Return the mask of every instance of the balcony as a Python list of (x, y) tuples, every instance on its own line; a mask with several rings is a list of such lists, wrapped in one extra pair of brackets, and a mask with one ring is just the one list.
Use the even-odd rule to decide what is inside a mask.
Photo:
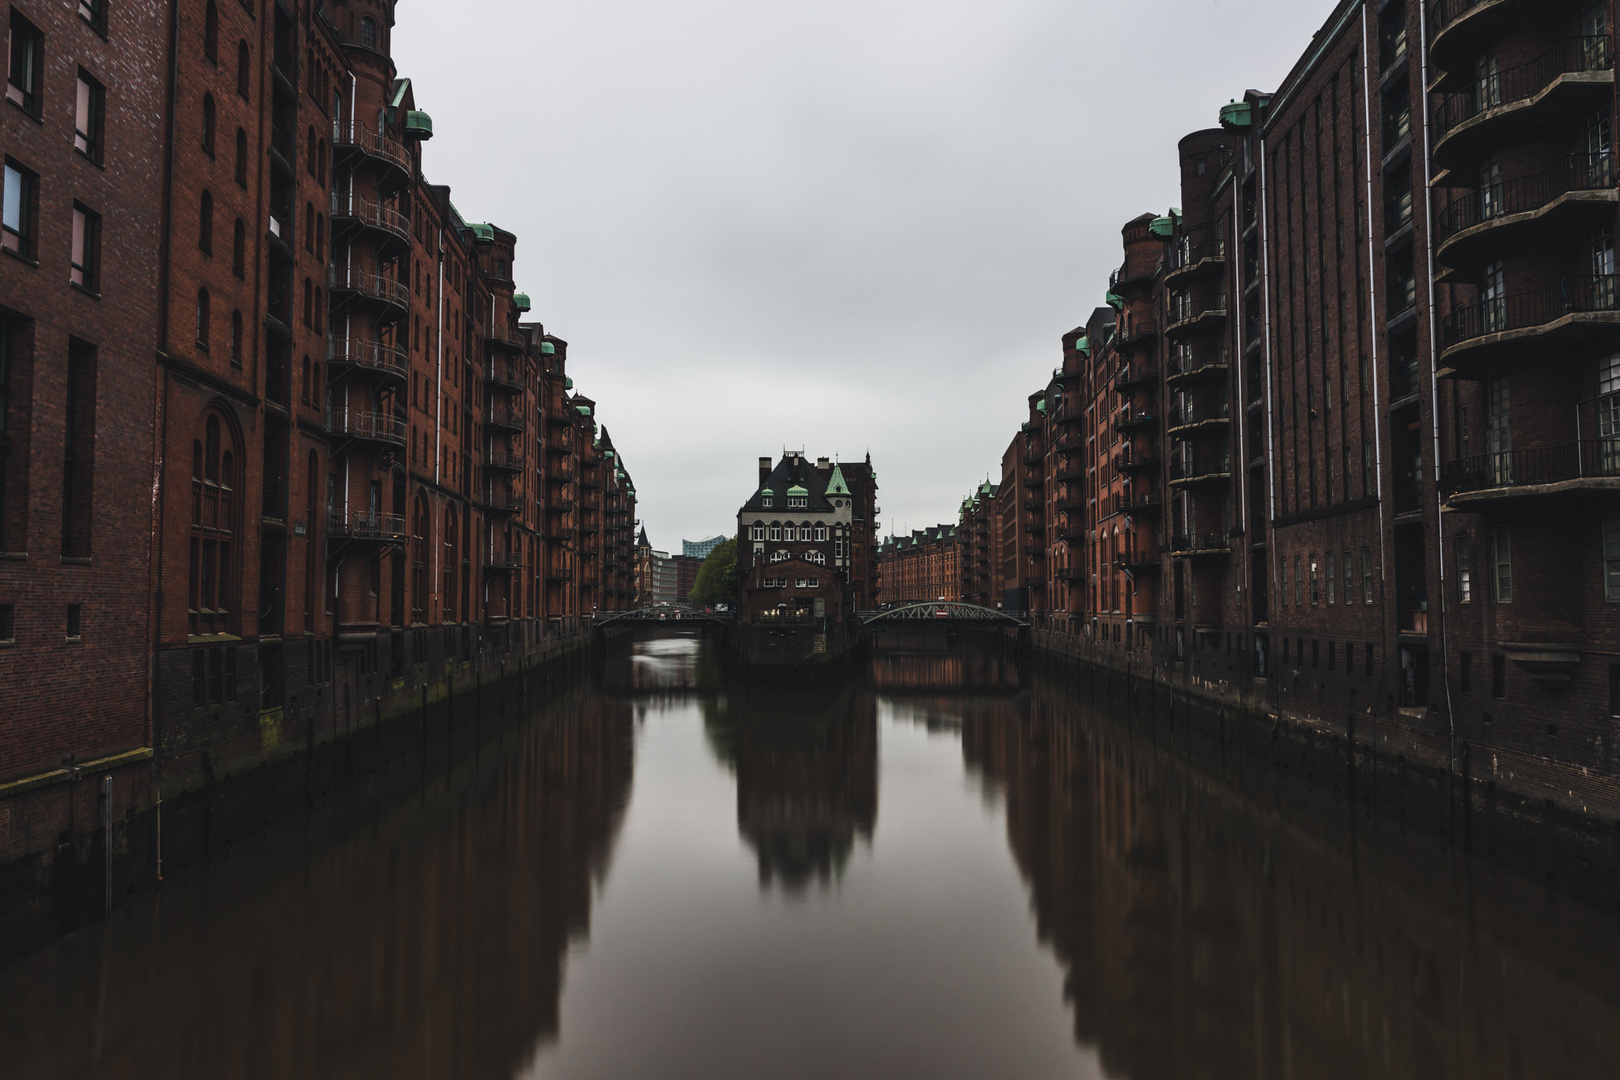
[(1223, 297), (1218, 305), (1201, 308), (1186, 304), (1166, 328), (1166, 335), (1174, 340), (1182, 339), (1199, 332), (1220, 327), (1228, 314)]
[(1441, 483), (1451, 505), (1551, 497), (1594, 491), (1620, 493), (1620, 438), (1607, 438), (1474, 456), (1449, 462), (1442, 472)]
[(495, 472), (521, 473), (525, 467), (525, 457), (521, 454), (499, 449), (486, 449), (481, 462), (485, 468)]
[(1449, 367), (1444, 374), (1456, 375), (1469, 366), (1521, 352), (1533, 346), (1539, 352), (1587, 341), (1611, 332), (1620, 322), (1620, 276), (1570, 277), (1543, 289), (1497, 298), (1455, 309), (1441, 324), (1442, 361)]
[(1613, 60), (1608, 36), (1563, 39), (1533, 61), (1476, 80), (1468, 89), (1445, 96), (1433, 114), (1437, 140), (1432, 151), (1437, 164), (1445, 170), (1464, 170), (1509, 133), (1545, 124), (1555, 118), (1582, 108), (1595, 108), (1613, 95)]
[(328, 275), (328, 289), (336, 300), (340, 295), (352, 300), (369, 302), (381, 306), (386, 314), (401, 316), (406, 313), (409, 305), (409, 290), (404, 284), (392, 278), (359, 269), (330, 267)]
[(1516, 19), (1528, 5), (1540, 4), (1543, 0), (1433, 0), (1428, 11), (1431, 65), (1450, 74), (1437, 88), (1441, 90), (1454, 89), (1450, 84), (1472, 75), (1474, 61), (1502, 29)]
[(484, 565), (485, 572), (505, 572), (523, 569), (523, 557), (521, 553), (509, 551), (507, 552), (493, 552), (487, 555)]
[(522, 414), (512, 409), (498, 407), (486, 411), (483, 420), (486, 427), (514, 433), (520, 433), (526, 430), (526, 421)]
[(328, 514), (327, 533), (330, 542), (368, 542), (392, 544), (403, 544), (407, 539), (405, 517), (398, 515), (353, 511), (333, 511)]
[(380, 183), (389, 188), (401, 187), (409, 181), (412, 171), (411, 158), (403, 145), (389, 136), (380, 133), (365, 124), (352, 120), (348, 121), (334, 121), (332, 135), (334, 164), (349, 162), (356, 166), (363, 162), (378, 170)]
[(1157, 337), (1158, 333), (1157, 323), (1151, 318), (1126, 318), (1121, 324), (1113, 342), (1117, 350), (1124, 350)]
[(408, 246), (411, 239), (411, 227), (409, 218), (399, 210), (383, 205), (378, 201), (334, 191), (331, 199), (330, 210), (334, 231), (347, 226), (364, 230), (374, 235), (378, 242), (379, 249), (398, 251)]
[(1204, 238), (1186, 237), (1172, 246), (1166, 276), (1166, 284), (1170, 285), (1220, 270), (1224, 267), (1226, 259), (1226, 241), (1218, 237)]
[(1178, 556), (1230, 555), (1231, 551), (1231, 541), (1222, 533), (1173, 534), (1171, 544), (1171, 555)]
[(490, 492), (483, 497), (482, 504), (485, 510), (490, 513), (507, 514), (521, 513), (525, 506), (525, 499), (522, 494), (511, 492)]
[(1139, 387), (1150, 386), (1158, 379), (1158, 369), (1152, 364), (1133, 361), (1122, 365), (1116, 371), (1114, 381), (1116, 392), (1127, 393)]
[(1175, 386), (1201, 379), (1226, 376), (1230, 370), (1228, 358), (1224, 351), (1212, 357), (1196, 357), (1189, 352), (1172, 355), (1167, 366), (1166, 385)]
[(1564, 237), (1599, 226), (1604, 221), (1613, 219), (1620, 196), (1615, 189), (1616, 171), (1611, 153), (1571, 155), (1537, 173), (1456, 195), (1439, 215), (1437, 230), (1439, 239), (1438, 258), (1452, 269), (1476, 269), (1491, 261), (1501, 247), (1539, 230), (1542, 235)]
[(525, 366), (521, 363), (500, 361), (492, 361), (486, 370), (485, 377), (486, 384), (492, 389), (519, 392), (525, 390), (527, 383)]
[(574, 573), (571, 567), (551, 567), (546, 570), (546, 581), (553, 583), (565, 583), (574, 581)]
[(1150, 493), (1141, 493), (1125, 492), (1117, 497), (1115, 506), (1116, 512), (1130, 516), (1144, 516), (1157, 513), (1163, 504), (1157, 494)]
[(1130, 475), (1143, 474), (1157, 472), (1160, 466), (1160, 461), (1156, 456), (1149, 453), (1136, 453), (1123, 451), (1115, 455), (1114, 462), (1116, 470), (1122, 473)]
[(405, 350), (379, 342), (345, 338), (329, 340), (327, 355), (328, 367), (332, 369), (350, 368), (363, 370), (384, 376), (391, 380), (403, 382), (408, 376), (408, 358)]
[(1230, 403), (1226, 401), (1210, 404), (1189, 403), (1181, 408), (1173, 408), (1169, 417), (1167, 433), (1173, 436), (1188, 436), (1216, 430), (1224, 431), (1230, 420)]
[(377, 444), (390, 448), (402, 448), (406, 445), (407, 425), (405, 420), (388, 413), (348, 409), (333, 409), (328, 412), (326, 425), (330, 436)]
[(1110, 273), (1110, 290), (1118, 292), (1140, 286), (1151, 285), (1164, 265), (1164, 258), (1154, 251), (1145, 256), (1127, 259), (1123, 265)]
[(1195, 458), (1172, 462), (1169, 473), (1169, 481), (1172, 486), (1222, 482), (1229, 481), (1231, 473), (1230, 458), (1224, 458), (1219, 461)]
[(514, 331), (501, 327), (493, 327), (485, 330), (485, 337), (486, 343), (491, 349), (521, 353), (527, 350), (527, 342), (523, 335)]
[(1152, 410), (1126, 408), (1115, 415), (1114, 426), (1117, 431), (1123, 433), (1152, 427), (1157, 423), (1158, 417)]
[(1115, 561), (1118, 569), (1132, 575), (1158, 572), (1162, 569), (1158, 551), (1139, 551), (1131, 550), (1121, 553)]

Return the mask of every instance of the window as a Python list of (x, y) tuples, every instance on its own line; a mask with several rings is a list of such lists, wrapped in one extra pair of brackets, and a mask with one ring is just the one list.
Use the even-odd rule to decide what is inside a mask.
[(791, 508), (803, 508), (807, 506), (807, 496), (801, 495), (789, 495), (787, 498), (787, 505)]
[(230, 360), (233, 365), (240, 367), (242, 363), (243, 323), (243, 317), (240, 309), (232, 312), (231, 335), (231, 343)]
[(20, 107), (31, 115), (38, 117), (41, 111), (40, 90), (43, 81), (42, 58), (42, 34), (13, 7), (10, 18), (10, 42), (8, 76), (6, 91), (8, 100)]
[(78, 0), (78, 13), (96, 32), (105, 36), (106, 32), (106, 10), (107, 0)]
[(1370, 547), (1363, 547), (1361, 556), (1362, 568), (1363, 603), (1369, 605), (1373, 603), (1374, 590), (1373, 585), (1373, 568)]
[(755, 541), (762, 541), (766, 539), (765, 527), (761, 524), (756, 524), (752, 526), (751, 535), (751, 539)]
[(37, 176), (8, 159), (4, 167), (3, 201), (0, 208), (0, 247), (30, 259), (34, 256), (34, 221), (37, 192)]
[(15, 608), (13, 604), (0, 604), (0, 644), (13, 644), (15, 640)]
[(828, 538), (828, 530), (826, 526), (817, 526), (815, 530), (815, 540), (818, 542), (825, 542)]
[(1295, 579), (1295, 605), (1304, 606), (1304, 595), (1305, 575), (1303, 571), (1301, 555), (1294, 555), (1293, 568)]
[(214, 0), (208, 0), (205, 11), (203, 50), (206, 58), (217, 63), (219, 18), (217, 6)]
[(70, 282), (92, 293), (99, 293), (99, 263), (101, 224), (101, 216), (75, 202), (72, 213), (72, 226)]
[(1604, 519), (1602, 526), (1602, 547), (1605, 599), (1609, 601), (1620, 601), (1620, 516)]
[(246, 41), (241, 41), (238, 46), (237, 69), (237, 92), (245, 101), (250, 97), (251, 74), (251, 58), (249, 46)]
[(807, 579), (802, 577), (795, 579), (795, 587), (800, 589), (807, 588)]
[(1509, 387), (1505, 376), (1487, 380), (1486, 387), (1488, 412), (1487, 417), (1486, 446), (1488, 458), (1487, 474), (1493, 487), (1513, 484), (1513, 468), (1511, 430), (1509, 419)]
[(245, 278), (245, 222), (239, 217), (235, 222), (233, 232), (233, 245), (232, 264), (234, 274), (240, 278)]
[(1492, 601), (1499, 603), (1509, 603), (1513, 598), (1511, 560), (1511, 540), (1508, 526), (1495, 526), (1489, 530)]
[(65, 630), (67, 641), (76, 642), (82, 639), (83, 620), (82, 615), (82, 605), (78, 603), (67, 604), (66, 625)]
[(784, 561), (789, 558), (789, 553), (783, 550), (778, 550), (771, 553), (770, 561), (773, 563)]
[(783, 540), (787, 542), (794, 542), (797, 538), (797, 531), (794, 525), (789, 524), (783, 527)]
[(1342, 601), (1347, 605), (1353, 603), (1353, 568), (1351, 550), (1345, 550), (1342, 555), (1343, 581)]
[(1493, 698), (1501, 700), (1506, 698), (1506, 657), (1502, 654), (1493, 654), (1491, 659), (1492, 663), (1492, 694)]
[(1599, 360), (1596, 411), (1599, 469), (1603, 475), (1620, 475), (1620, 353)]
[(1456, 566), (1459, 602), (1466, 604), (1472, 602), (1471, 540), (1468, 536), (1460, 536), (1456, 544)]
[(1332, 552), (1328, 552), (1325, 557), (1326, 567), (1325, 571), (1326, 583), (1326, 603), (1332, 606), (1336, 601), (1336, 583), (1337, 579), (1336, 568), (1336, 555)]
[(1290, 567), (1286, 557), (1282, 561), (1282, 602), (1285, 607), (1289, 605), (1291, 594), (1291, 582)]
[(218, 413), (209, 411), (202, 425), (201, 437), (193, 442), (192, 520), (189, 607), (193, 633), (205, 634), (225, 632), (230, 628), (234, 578), (235, 490), (237, 486), (235, 468), (237, 461), (232, 433)]
[(1310, 601), (1313, 606), (1320, 604), (1320, 593), (1318, 573), (1318, 560), (1314, 553), (1309, 556), (1310, 586)]
[[(1610, 664), (1609, 669), (1609, 708), (1611, 716), (1620, 716), (1620, 664)], [(3, 611), (0, 611), (0, 616), (3, 616)]]
[(770, 528), (770, 534), (769, 539), (778, 542), (782, 539), (781, 525), (772, 525)]
[(200, 197), (198, 228), (198, 243), (201, 250), (211, 254), (212, 250), (213, 216), (213, 199), (209, 191), (204, 191)]
[(377, 48), (377, 24), (371, 17), (367, 16), (362, 18), (360, 25), (360, 44), (364, 47), (373, 49)]
[(211, 159), (215, 155), (217, 111), (216, 102), (211, 94), (205, 94), (202, 107), (203, 113), (201, 136), (201, 144), (204, 151)]
[(761, 495), (761, 506), (764, 508), (772, 508), (773, 504), (773, 494), (769, 491), (764, 491)]
[(209, 292), (205, 289), (201, 289), (198, 294), (196, 314), (196, 341), (200, 348), (207, 352), (209, 339), (211, 318)]
[(102, 85), (81, 69), (78, 75), (75, 110), (75, 148), (91, 160), (99, 163), (102, 159), (102, 139), (105, 105), (105, 91)]
[(248, 155), (247, 136), (244, 129), (238, 128), (236, 139), (235, 180), (239, 187), (246, 189), (248, 181)]
[(1481, 329), (1483, 333), (1496, 333), (1507, 329), (1506, 314), (1505, 270), (1502, 262), (1498, 261), (1485, 268), (1479, 287)]

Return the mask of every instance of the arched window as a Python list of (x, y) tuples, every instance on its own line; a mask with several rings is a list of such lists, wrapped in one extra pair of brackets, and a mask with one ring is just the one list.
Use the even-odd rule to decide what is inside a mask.
[(248, 179), (248, 155), (247, 136), (244, 129), (238, 128), (236, 139), (235, 179), (237, 184), (246, 190)]
[(200, 198), (198, 244), (203, 251), (211, 253), (212, 249), (213, 214), (213, 200), (210, 192), (204, 190)]
[(318, 261), (325, 263), (325, 223), (323, 214), (317, 213), (315, 229), (315, 254)]
[(327, 154), (327, 142), (323, 139), (318, 142), (317, 153), (317, 180), (323, 187), (326, 182)]
[(217, 55), (219, 19), (217, 6), (214, 0), (209, 0), (206, 6), (204, 25), (204, 40), (203, 44), (205, 56), (211, 61), (217, 62)]
[(303, 284), (303, 322), (306, 327), (311, 327), (313, 323), (313, 286), (311, 278), (305, 277)]
[(313, 176), (315, 175), (316, 161), (316, 151), (317, 143), (315, 129), (312, 125), (307, 128), (306, 147), (306, 170)]
[(233, 233), (233, 270), (237, 277), (245, 277), (245, 222), (239, 217), (235, 223)]
[(193, 634), (226, 633), (234, 627), (236, 502), (234, 496), (237, 486), (235, 437), (217, 409), (210, 409), (202, 422), (202, 437), (193, 443), (192, 513), (190, 563), (189, 615)]
[(196, 338), (198, 346), (205, 351), (209, 348), (210, 314), (210, 295), (205, 287), (199, 291), (197, 300), (196, 319)]
[(231, 346), (230, 359), (232, 364), (239, 367), (242, 363), (243, 325), (243, 317), (240, 310), (234, 310), (232, 314), (231, 333)]
[(250, 50), (246, 40), (239, 42), (238, 53), (237, 88), (239, 94), (244, 100), (248, 99), (250, 94), (251, 76), (250, 68), (251, 60)]
[(307, 405), (311, 402), (311, 361), (307, 355), (302, 359), (301, 378), (301, 401)]
[(323, 386), (320, 362), (316, 361), (313, 365), (312, 382), (312, 404), (318, 408), (322, 403)]
[(362, 18), (360, 26), (360, 43), (363, 47), (375, 49), (377, 45), (377, 24), (371, 17), (367, 16)]
[(306, 251), (313, 253), (314, 249), (315, 225), (316, 217), (313, 203), (307, 202), (305, 220), (305, 243)]
[(201, 135), (202, 146), (206, 154), (213, 158), (215, 152), (216, 124), (217, 113), (216, 104), (212, 94), (205, 94), (203, 101), (203, 123)]
[(456, 551), (457, 524), (454, 506), (447, 506), (445, 513), (443, 552), (443, 584), (442, 588), (443, 610), (443, 620), (447, 622), (455, 622), (455, 601), (456, 579), (455, 569), (458, 563)]
[(411, 599), (412, 621), (416, 623), (425, 622), (427, 595), (427, 589), (429, 530), (426, 498), (419, 492), (415, 500), (412, 529), (412, 562)]

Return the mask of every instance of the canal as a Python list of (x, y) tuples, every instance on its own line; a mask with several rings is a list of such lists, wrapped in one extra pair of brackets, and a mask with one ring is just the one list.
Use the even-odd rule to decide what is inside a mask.
[(126, 902), (112, 916), (0, 970), (0, 1075), (23, 1077), (725, 1077), (1564, 1078), (1620, 1076), (1620, 932), (1614, 912), (1597, 911), (1339, 799), (1332, 791), (1299, 792), (1254, 763), (1189, 761), (1141, 724), (1094, 709), (1064, 675), (924, 636), (881, 639), (862, 681), (825, 692), (727, 686), (707, 643), (680, 637), (636, 642), (544, 708), (455, 759), (392, 762), (409, 777), (385, 798), (341, 793)]

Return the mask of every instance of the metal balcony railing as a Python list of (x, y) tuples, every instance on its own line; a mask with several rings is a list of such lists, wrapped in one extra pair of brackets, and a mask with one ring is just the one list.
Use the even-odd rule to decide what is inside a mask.
[(1193, 533), (1191, 534), (1173, 534), (1171, 544), (1171, 553), (1202, 552), (1225, 552), (1230, 550), (1230, 541), (1223, 533)]
[(327, 427), (329, 435), (389, 443), (402, 447), (406, 444), (407, 432), (406, 421), (389, 413), (343, 408), (329, 410), (327, 417)]
[(523, 455), (509, 451), (496, 449), (487, 449), (483, 456), (483, 463), (486, 467), (505, 471), (520, 472), (524, 469), (525, 460)]
[(1439, 239), (1443, 241), (1464, 230), (1497, 218), (1538, 210), (1566, 193), (1612, 188), (1617, 180), (1613, 154), (1611, 153), (1577, 154), (1560, 160), (1535, 174), (1509, 180), (1458, 195), (1442, 210), (1438, 227)]
[(1217, 403), (1206, 403), (1188, 402), (1182, 405), (1173, 405), (1169, 412), (1167, 427), (1173, 429), (1213, 420), (1230, 419), (1230, 402), (1224, 400)]
[(491, 492), (484, 496), (482, 502), (486, 510), (493, 512), (511, 513), (519, 512), (524, 508), (525, 502), (524, 496), (518, 493), (508, 492)]
[(521, 432), (526, 430), (526, 419), (522, 414), (514, 410), (501, 408), (495, 408), (486, 412), (484, 418), (485, 425), (510, 431)]
[(404, 284), (394, 279), (368, 271), (351, 268), (329, 267), (328, 278), (329, 291), (350, 292), (402, 308), (407, 308), (409, 304), (409, 290)]
[(336, 540), (362, 540), (384, 542), (404, 542), (406, 538), (405, 516), (400, 515), (355, 511), (333, 511), (328, 514), (327, 532), (329, 538)]
[(486, 380), (495, 387), (511, 390), (523, 390), (527, 384), (525, 368), (519, 363), (497, 361), (491, 363), (486, 370)]
[(1564, 74), (1605, 70), (1613, 66), (1610, 38), (1606, 35), (1562, 39), (1534, 60), (1478, 78), (1470, 89), (1445, 96), (1435, 110), (1434, 121), (1438, 136), (1443, 136), (1467, 121), (1492, 109), (1533, 98)]
[(486, 556), (485, 566), (490, 569), (499, 570), (507, 570), (520, 569), (524, 566), (523, 555), (519, 552), (502, 552), (498, 551), (490, 553)]
[(1226, 253), (1226, 241), (1219, 237), (1208, 237), (1186, 236), (1172, 245), (1167, 268), (1173, 272), (1196, 266), (1203, 262), (1224, 260)]
[(408, 358), (405, 350), (379, 342), (337, 337), (328, 342), (327, 360), (329, 365), (353, 365), (403, 378), (408, 372)]
[(1449, 494), (1491, 489), (1551, 484), (1588, 478), (1620, 477), (1620, 436), (1549, 446), (1482, 454), (1449, 462), (1442, 471), (1441, 488)]
[(411, 233), (410, 219), (399, 210), (383, 205), (378, 201), (338, 191), (333, 191), (330, 208), (332, 218), (353, 220), (366, 227), (385, 231), (403, 240), (409, 240)]
[(1230, 457), (1214, 458), (1200, 458), (1196, 456), (1187, 460), (1176, 459), (1170, 464), (1169, 476), (1171, 480), (1184, 480), (1208, 477), (1213, 478), (1229, 475), (1231, 468)]
[(1572, 277), (1538, 290), (1495, 298), (1455, 309), (1442, 323), (1442, 347), (1450, 347), (1482, 336), (1543, 326), (1571, 314), (1620, 311), (1620, 275), (1602, 275), (1587, 277)]
[(527, 348), (527, 342), (521, 334), (502, 327), (492, 327), (485, 330), (486, 341), (489, 345), (521, 352)]
[(354, 120), (345, 121), (335, 120), (333, 124), (332, 141), (335, 150), (353, 149), (407, 172), (411, 169), (409, 155), (403, 145), (391, 137), (378, 132), (367, 125)]

